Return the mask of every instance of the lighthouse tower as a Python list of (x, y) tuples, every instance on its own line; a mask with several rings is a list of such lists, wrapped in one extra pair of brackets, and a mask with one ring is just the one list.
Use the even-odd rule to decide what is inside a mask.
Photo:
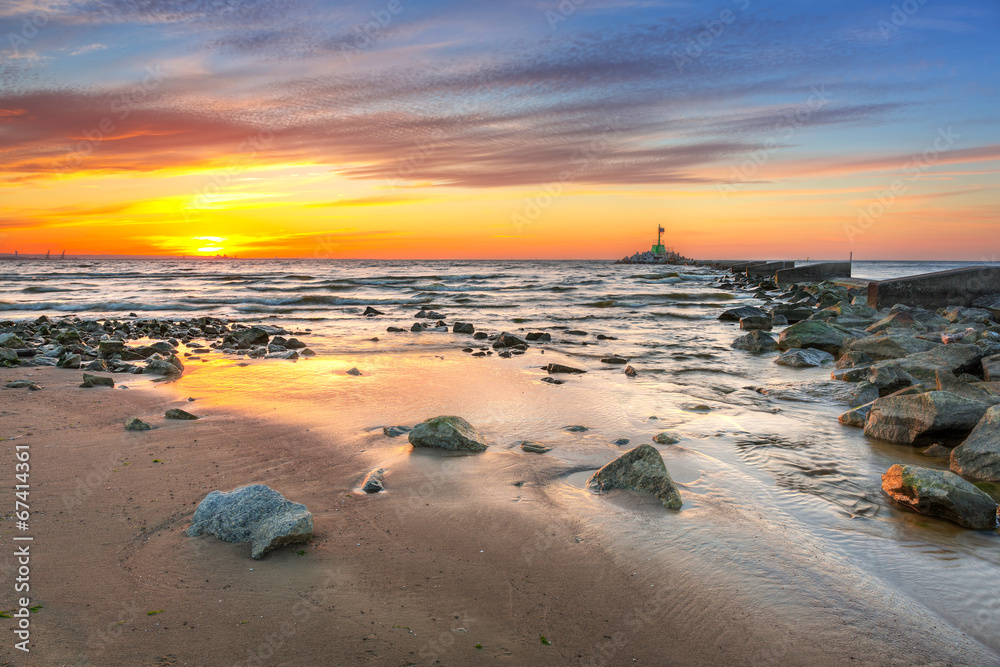
[(658, 236), (656, 244), (652, 246), (651, 253), (655, 255), (665, 255), (666, 251), (664, 246), (662, 243), (662, 234), (666, 231), (662, 226), (658, 226)]

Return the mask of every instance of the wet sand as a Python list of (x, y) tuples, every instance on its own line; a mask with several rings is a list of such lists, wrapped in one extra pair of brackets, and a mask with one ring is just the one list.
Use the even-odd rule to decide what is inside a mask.
[[(622, 452), (596, 436), (574, 448), (576, 434), (528, 432), (541, 415), (565, 424), (611, 421), (628, 406), (610, 405), (585, 381), (556, 388), (539, 383), (525, 366), (449, 354), (303, 362), (255, 362), (244, 369), (223, 361), (193, 368), (178, 382), (153, 384), (141, 376), (114, 376), (132, 389), (79, 389), (80, 372), (51, 369), (0, 369), (0, 382), (29, 377), (44, 387), (41, 391), (5, 390), (0, 394), (0, 436), (32, 447), (32, 603), (44, 606), (32, 619), (32, 653), (14, 656), (9, 635), (3, 641), (3, 657), (18, 665), (463, 664), (810, 664), (1000, 664), (997, 653), (854, 564), (801, 537), (782, 539), (782, 512), (760, 513), (770, 488), (741, 479), (745, 500), (721, 491), (728, 469), (694, 450), (677, 447), (663, 454), (684, 495), (685, 509), (673, 514), (645, 496), (623, 492), (594, 497), (581, 487), (589, 472)], [(311, 544), (274, 551), (258, 562), (249, 558), (249, 545), (183, 535), (195, 508), (208, 492), (252, 483), (265, 483), (312, 510), (316, 532)], [(404, 438), (387, 438), (380, 426), (413, 423), (438, 414), (460, 414), (480, 428), (492, 445), (484, 455), (412, 450)], [(385, 493), (367, 497), (356, 490), (365, 474), (375, 467), (388, 468)], [(516, 439), (549, 440), (560, 456), (521, 453)], [(171, 422), (161, 417), (172, 406), (201, 415), (197, 422)], [(135, 415), (155, 426), (151, 432), (127, 433), (122, 424)], [(13, 458), (7, 446), (0, 473), (12, 478)], [(367, 374), (353, 379), (342, 372), (355, 364)], [(5, 549), (0, 565), (10, 572), (10, 549)], [(9, 518), (2, 531), (7, 539), (15, 532)]]

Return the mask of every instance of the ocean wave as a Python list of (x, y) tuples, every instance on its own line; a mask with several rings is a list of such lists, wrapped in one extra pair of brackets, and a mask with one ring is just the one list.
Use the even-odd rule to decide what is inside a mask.
[(20, 303), (0, 302), (0, 311), (37, 311), (50, 310), (62, 312), (96, 312), (125, 311), (129, 312), (148, 311), (194, 311), (214, 308), (213, 306), (195, 305), (176, 303), (151, 304), (147, 303), (103, 301), (99, 302), (24, 302)]
[(21, 292), (31, 294), (56, 292), (66, 292), (77, 291), (70, 288), (50, 286), (32, 286), (21, 289)]
[(680, 274), (676, 272), (668, 272), (664, 273), (654, 273), (636, 274), (629, 276), (629, 278), (656, 281), (669, 278), (679, 278)]

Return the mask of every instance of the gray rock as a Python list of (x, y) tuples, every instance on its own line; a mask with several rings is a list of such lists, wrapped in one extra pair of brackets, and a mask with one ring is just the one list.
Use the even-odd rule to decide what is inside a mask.
[(555, 363), (550, 363), (545, 367), (546, 371), (550, 374), (562, 373), (567, 374), (579, 374), (586, 373), (587, 371)]
[(628, 363), (628, 359), (623, 357), (615, 356), (610, 357), (606, 357), (599, 360), (603, 363), (617, 365), (625, 365)]
[(102, 359), (95, 359), (88, 363), (84, 368), (84, 370), (95, 372), (110, 372), (111, 370), (106, 360)]
[(384, 490), (384, 483), (383, 478), (386, 470), (382, 468), (379, 468), (368, 473), (363, 482), (362, 487), (362, 491), (369, 494), (377, 493)]
[(358, 369), (355, 367), (353, 367), (347, 371), (346, 370), (346, 374), (354, 376), (361, 376), (362, 372)]
[(41, 390), (41, 387), (33, 381), (25, 379), (17, 380), (6, 383), (5, 387), (10, 389), (27, 388), (33, 391)]
[(506, 332), (501, 332), (492, 346), (494, 349), (504, 347), (513, 347), (516, 345), (526, 345), (525, 341), (516, 336), (513, 335)]
[(0, 335), (0, 348), (20, 349), (27, 347), (24, 341), (15, 333), (4, 333)]
[(439, 416), (422, 422), (414, 427), (408, 434), (408, 441), (415, 447), (431, 447), (455, 451), (459, 450), (463, 451), (480, 452), (485, 451), (488, 446), (484, 437), (468, 422), (461, 417), (453, 416)]
[[(12, 367), (20, 365), (20, 359), (14, 349), (8, 348), (0, 347), (0, 367)], [(56, 363), (54, 359), (52, 363)]]
[(785, 317), (787, 322), (792, 324), (806, 320), (815, 313), (815, 309), (799, 304), (780, 304), (771, 309), (771, 314), (772, 318)]
[(852, 340), (852, 336), (844, 330), (822, 321), (807, 320), (792, 325), (780, 333), (778, 344), (780, 349), (785, 350), (794, 348), (809, 349), (818, 349), (836, 356), (846, 344)]
[(137, 417), (131, 417), (125, 424), (125, 429), (129, 431), (147, 431), (152, 429), (152, 427)]
[(772, 327), (772, 321), (769, 316), (763, 315), (764, 316), (745, 317), (740, 319), (740, 329), (749, 331), (758, 330), (770, 330)]
[(939, 345), (932, 350), (912, 354), (900, 359), (885, 363), (891, 363), (920, 379), (927, 378), (933, 382), (936, 370), (945, 369), (957, 375), (963, 373), (976, 373), (982, 369), (982, 359), (984, 355), (982, 348), (975, 345), (965, 344)]
[(950, 468), (955, 472), (964, 476), (980, 480), (993, 481), (1000, 481), (1000, 406), (992, 406), (985, 414), (964, 442), (952, 451)]
[(731, 345), (734, 349), (739, 349), (752, 352), (771, 352), (778, 349), (778, 344), (771, 335), (759, 330), (755, 330), (747, 334), (739, 337), (734, 340)]
[(282, 351), (272, 352), (266, 354), (263, 358), (274, 359), (295, 360), (299, 358), (299, 353), (295, 350), (286, 350)]
[(922, 394), (881, 398), (874, 402), (864, 426), (864, 431), (867, 436), (898, 443), (913, 444), (934, 435), (963, 434), (973, 429), (990, 406), (943, 391), (932, 391)]
[(875, 360), (866, 353), (852, 350), (844, 354), (837, 360), (836, 369), (851, 369), (859, 367), (869, 367)]
[(405, 434), (410, 432), (411, 428), (407, 426), (387, 426), (383, 428), (383, 432), (385, 436), (392, 437), (397, 437)]
[(919, 384), (915, 378), (905, 371), (893, 364), (888, 364), (884, 365), (880, 363), (873, 366), (868, 370), (867, 376), (869, 382), (879, 388), (881, 394), (883, 395), (897, 391), (903, 388)]
[(718, 316), (719, 321), (728, 321), (739, 322), (741, 319), (754, 317), (767, 318), (767, 314), (757, 307), (751, 306), (744, 306), (727, 310)]
[(105, 340), (101, 340), (98, 345), (99, 356), (103, 358), (109, 358), (124, 351), (125, 346), (124, 341), (117, 339), (107, 339)]
[(524, 452), (543, 454), (552, 450), (552, 447), (533, 441), (524, 441), (520, 443), (520, 447)]
[(584, 432), (589, 431), (588, 427), (581, 425), (571, 425), (563, 428), (569, 432)]
[(896, 311), (869, 326), (866, 330), (871, 333), (878, 333), (893, 329), (908, 329), (913, 330), (916, 326), (916, 322), (911, 314), (905, 311)]
[[(548, 384), (559, 385), (566, 383), (562, 380), (559, 380), (548, 376), (545, 377), (541, 378), (541, 381)], [(475, 354), (472, 356), (476, 356)]]
[(850, 344), (850, 351), (865, 354), (875, 361), (901, 358), (911, 354), (932, 350), (940, 345), (933, 342), (899, 334), (891, 335), (874, 336), (858, 339)]
[(460, 322), (456, 321), (454, 324), (452, 329), (454, 333), (471, 334), (475, 334), (475, 328), (472, 323)]
[(369, 316), (369, 317), (373, 316), (384, 315), (384, 313), (370, 306), (368, 306), (362, 314), (364, 316)]
[(852, 387), (848, 394), (850, 407), (859, 407), (873, 402), (880, 397), (880, 392), (877, 386), (869, 382), (861, 382)]
[(662, 432), (652, 437), (652, 440), (658, 444), (665, 445), (672, 445), (680, 442), (680, 438), (675, 434), (668, 432)]
[(921, 514), (944, 518), (971, 529), (984, 530), (995, 527), (997, 519), (997, 503), (986, 493), (954, 473), (915, 466), (895, 464), (882, 477), (882, 490), (897, 502)]
[(80, 386), (84, 388), (101, 387), (101, 386), (110, 387), (114, 387), (115, 385), (114, 379), (109, 377), (93, 375), (85, 373), (83, 375), (83, 382)]
[[(70, 369), (80, 369), (82, 362), (82, 356), (78, 354), (66, 354), (58, 359), (56, 367)], [(92, 363), (87, 365), (87, 370), (107, 370), (106, 364), (103, 363), (103, 359), (98, 361), (102, 361), (103, 368), (91, 368), (94, 364)]]
[(946, 459), (950, 458), (951, 452), (952, 450), (939, 443), (930, 446), (922, 452), (923, 455), (936, 458), (942, 458)]
[(251, 557), (258, 560), (269, 551), (284, 545), (309, 541), (313, 535), (313, 517), (304, 505), (289, 501), (280, 493), (264, 485), (252, 485), (235, 489), (229, 492), (214, 491), (208, 494), (198, 506), (186, 535), (192, 537), (211, 533), (226, 542), (251, 542)]
[(165, 414), (165, 418), (179, 420), (196, 420), (200, 418), (181, 409), (174, 408), (166, 411)]
[(982, 359), (983, 375), (984, 379), (989, 382), (1000, 381), (1000, 355), (994, 355)]
[[(936, 389), (940, 391), (947, 391), (965, 398), (992, 405), (1000, 403), (1000, 397), (997, 397), (973, 384), (965, 380), (959, 378), (947, 371), (936, 371)], [(977, 381), (976, 384), (984, 384)]]
[[(223, 340), (223, 346), (232, 347), (239, 349), (248, 349), (257, 346), (267, 346), (269, 338), (268, 330), (261, 326), (256, 326), (246, 329), (233, 331), (225, 336)], [(158, 349), (166, 354), (167, 350)]]
[(774, 359), (774, 363), (785, 366), (796, 367), (815, 367), (834, 362), (835, 357), (831, 354), (818, 349), (790, 349)]
[(659, 452), (650, 445), (642, 444), (607, 464), (590, 477), (587, 484), (592, 490), (602, 492), (612, 489), (623, 489), (651, 493), (660, 500), (665, 508), (678, 509), (683, 505), (680, 493), (670, 476)]
[[(838, 417), (838, 421), (842, 424), (848, 426), (863, 428), (873, 405), (876, 399), (871, 402), (852, 409), (842, 414)], [(902, 396), (923, 393), (924, 389), (920, 385), (916, 385), (898, 390), (888, 396)]]
[(306, 344), (296, 338), (290, 338), (285, 344), (286, 349), (291, 350), (302, 350), (306, 348)]
[(550, 342), (552, 339), (551, 334), (544, 332), (530, 332), (525, 336), (525, 340), (527, 341)]
[(636, 377), (638, 373), (631, 365), (626, 365), (624, 370), (624, 374), (629, 377)]
[(179, 376), (182, 372), (175, 365), (164, 359), (153, 359), (146, 364), (143, 370), (144, 374), (153, 374), (169, 376)]

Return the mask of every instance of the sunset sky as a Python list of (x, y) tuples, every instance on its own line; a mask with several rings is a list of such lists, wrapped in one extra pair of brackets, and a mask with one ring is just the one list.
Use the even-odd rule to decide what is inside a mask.
[(0, 9), (0, 253), (137, 254), (421, 258), (617, 258), (651, 246), (659, 223), (667, 229), (666, 245), (699, 258), (836, 258), (853, 252), (858, 259), (1000, 259), (1000, 5), (993, 1), (820, 2), (596, 0), (474, 2), (398, 0), (352, 2), (233, 0), (5, 0)]

